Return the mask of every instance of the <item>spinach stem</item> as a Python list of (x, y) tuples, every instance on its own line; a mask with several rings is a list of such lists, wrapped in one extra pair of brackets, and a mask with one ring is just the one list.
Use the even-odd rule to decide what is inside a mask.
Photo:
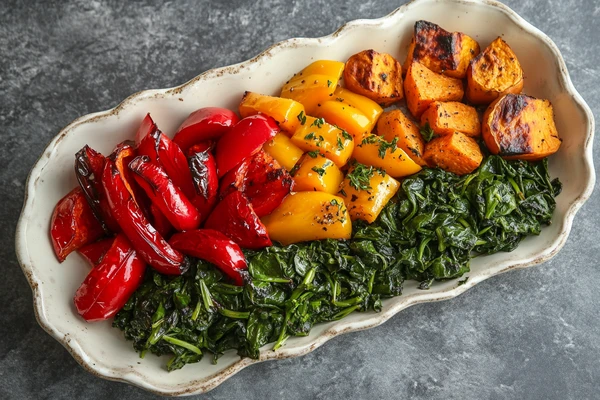
[(197, 347), (185, 341), (175, 338), (171, 337), (167, 335), (163, 335), (162, 339), (170, 343), (187, 349), (191, 351), (196, 354), (201, 355), (202, 351)]

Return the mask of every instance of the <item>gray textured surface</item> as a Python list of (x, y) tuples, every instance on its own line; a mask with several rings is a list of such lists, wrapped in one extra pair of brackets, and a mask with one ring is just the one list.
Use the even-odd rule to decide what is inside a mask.
[[(3, 264), (0, 285), (0, 398), (118, 398), (139, 399), (149, 397), (143, 390), (93, 377), (80, 368), (68, 352), (37, 325), (32, 309), (31, 293), (14, 255), (14, 231), (22, 201), (26, 175), (49, 140), (64, 126), (80, 115), (112, 107), (134, 91), (178, 85), (207, 69), (246, 60), (275, 42), (296, 36), (313, 37), (328, 34), (351, 19), (381, 17), (404, 2), (349, 0), (335, 4), (324, 1), (252, 1), (228, 0), (211, 5), (209, 1), (178, 3), (82, 1), (37, 5), (31, 0), (20, 2), (3, 0), (0, 5), (0, 183), (0, 258)], [(541, 266), (492, 278), (451, 301), (416, 306), (404, 311), (377, 329), (340, 336), (306, 357), (257, 365), (244, 370), (202, 398), (211, 399), (315, 398), (338, 399), (358, 398), (567, 399), (598, 398), (600, 391), (600, 273), (598, 263), (600, 236), (597, 226), (600, 201), (596, 191), (577, 216), (569, 240), (557, 257)], [(510, 1), (506, 3), (552, 38), (563, 53), (574, 84), (594, 110), (600, 108), (600, 24), (600, 2), (580, 0)]]

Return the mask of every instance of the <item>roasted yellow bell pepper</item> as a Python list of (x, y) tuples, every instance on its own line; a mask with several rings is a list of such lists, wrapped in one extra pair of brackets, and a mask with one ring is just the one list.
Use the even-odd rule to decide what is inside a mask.
[(337, 193), (344, 176), (341, 170), (330, 160), (315, 152), (310, 152), (305, 155), (293, 177), (295, 182), (294, 191), (320, 191), (332, 194)]
[(271, 156), (282, 166), (288, 171), (292, 170), (303, 154), (303, 150), (302, 150), (292, 143), (291, 139), (285, 133), (277, 133), (274, 138), (263, 145), (263, 150)]
[(337, 88), (330, 100), (323, 103), (318, 108), (316, 112), (317, 116), (322, 117), (329, 122), (336, 125), (349, 132), (354, 138), (356, 142), (360, 142), (364, 136), (371, 132), (383, 110), (378, 104), (363, 96), (351, 92), (342, 88)]
[(399, 182), (384, 172), (371, 167), (358, 163), (352, 167), (342, 184), (342, 187), (339, 193), (347, 205), (350, 216), (352, 220), (361, 219), (369, 223), (374, 222), (383, 208), (396, 193), (400, 186)]
[(333, 161), (340, 168), (344, 165), (350, 157), (354, 148), (354, 141), (351, 135), (344, 131), (326, 122), (322, 118), (304, 117), (301, 124), (291, 138), (292, 143), (304, 151), (316, 151)]
[(407, 176), (415, 173), (421, 170), (421, 166), (411, 159), (397, 144), (398, 139), (394, 138), (391, 142), (386, 141), (383, 137), (373, 134), (369, 134), (360, 142), (355, 145), (352, 157), (360, 163), (382, 169), (393, 178), (397, 178)]
[(244, 118), (248, 116), (260, 113), (270, 116), (278, 122), (280, 128), (291, 135), (296, 130), (300, 123), (298, 116), (304, 112), (304, 106), (300, 103), (291, 99), (286, 99), (279, 97), (274, 97), (246, 91), (239, 106), (239, 113)]
[(344, 68), (344, 62), (325, 60), (320, 60), (314, 62), (290, 79), (282, 88), (281, 97), (295, 100), (305, 106), (305, 112), (309, 115), (313, 115), (320, 104), (330, 99), (338, 83)]
[(341, 87), (337, 87), (333, 96), (335, 100), (343, 102), (356, 108), (362, 112), (371, 122), (371, 129), (374, 127), (383, 110), (379, 104), (372, 100), (364, 96), (355, 93), (347, 89)]
[(271, 240), (279, 242), (284, 245), (305, 241), (325, 239), (350, 239), (352, 231), (352, 226), (349, 214), (342, 198), (328, 193), (312, 191), (292, 193), (285, 198), (279, 207), (270, 214), (261, 219), (264, 224)]

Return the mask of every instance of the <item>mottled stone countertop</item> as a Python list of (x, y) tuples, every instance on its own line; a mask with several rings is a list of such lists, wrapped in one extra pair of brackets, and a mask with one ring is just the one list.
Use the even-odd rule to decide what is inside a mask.
[[(39, 327), (34, 316), (30, 288), (18, 265), (14, 249), (14, 231), (22, 203), (27, 174), (51, 138), (73, 119), (88, 113), (111, 108), (132, 93), (149, 88), (170, 87), (184, 82), (205, 70), (246, 60), (274, 43), (290, 37), (316, 37), (329, 34), (351, 19), (382, 17), (405, 2), (400, 0), (291, 1), (279, 0), (244, 1), (240, 0), (170, 2), (154, 1), (85, 1), (45, 2), (5, 0), (0, 3), (0, 183), (0, 259), (3, 263), (0, 289), (0, 399), (46, 398), (61, 399), (139, 399), (151, 397), (141, 389), (96, 378), (79, 366), (66, 350)], [(600, 200), (598, 189), (577, 215), (568, 242), (554, 259), (534, 268), (510, 272), (485, 281), (453, 300), (410, 307), (376, 329), (341, 336), (302, 358), (258, 364), (244, 370), (201, 398), (212, 399), (380, 398), (457, 399), (587, 399), (600, 397), (600, 232), (599, 228)], [(581, 0), (509, 0), (508, 5), (555, 40), (565, 59), (574, 84), (594, 111), (600, 108), (600, 1)]]

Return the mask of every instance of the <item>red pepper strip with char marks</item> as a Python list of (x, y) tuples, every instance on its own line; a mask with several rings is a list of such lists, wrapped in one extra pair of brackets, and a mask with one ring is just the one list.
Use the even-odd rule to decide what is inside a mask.
[(169, 241), (170, 245), (185, 254), (208, 261), (216, 266), (239, 286), (244, 284), (243, 274), (240, 272), (247, 269), (246, 261), (243, 253), (241, 249), (238, 245), (223, 234), (215, 230), (206, 229), (197, 230), (174, 234)]
[(107, 200), (102, 188), (101, 177), (106, 159), (103, 155), (86, 145), (76, 153), (75, 160), (75, 174), (79, 184), (83, 191), (90, 206), (96, 217), (100, 222), (106, 234), (120, 231), (120, 227), (110, 212)]
[(99, 264), (105, 254), (112, 245), (114, 241), (114, 238), (110, 238), (102, 239), (93, 243), (88, 244), (84, 246), (77, 250), (80, 255), (93, 267)]
[(180, 275), (183, 271), (184, 266), (182, 254), (172, 248), (148, 221), (128, 191), (120, 176), (112, 160), (107, 160), (102, 177), (103, 187), (109, 202), (111, 211), (134, 248), (147, 263), (159, 272), (168, 275)]
[(220, 178), (247, 158), (258, 152), (266, 142), (274, 137), (280, 130), (276, 122), (273, 118), (260, 114), (256, 114), (242, 119), (232, 128), (221, 137), (217, 144), (215, 157)]
[(85, 196), (81, 187), (77, 187), (60, 200), (56, 205), (51, 218), (50, 232), (54, 251), (60, 262), (64, 261), (68, 254), (77, 249), (102, 237), (104, 233), (102, 226), (94, 214)]
[(236, 113), (228, 109), (213, 107), (205, 107), (191, 113), (178, 129), (173, 140), (181, 149), (186, 154), (189, 148), (198, 143), (209, 140), (218, 139), (233, 126), (238, 123), (239, 119)]
[(258, 249), (273, 245), (268, 235), (265, 227), (257, 216), (247, 198), (240, 191), (236, 191), (231, 193), (219, 202), (209, 217), (205, 224), (205, 228), (220, 231), (243, 248), (252, 249)]
[(195, 194), (195, 190), (192, 182), (192, 178), (187, 159), (179, 147), (165, 135), (161, 132), (148, 114), (142, 123), (136, 134), (136, 142), (138, 142), (138, 155), (148, 156), (152, 162), (161, 166), (172, 180), (184, 193), (191, 201)]
[(130, 162), (129, 167), (134, 173), (135, 180), (144, 191), (150, 199), (152, 203), (156, 205), (177, 231), (182, 231), (196, 229), (200, 223), (200, 215), (192, 203), (187, 199), (183, 193), (173, 182), (161, 167), (151, 162), (149, 157), (145, 156), (138, 156)]
[(134, 250), (124, 234), (118, 234), (99, 264), (93, 268), (75, 294), (74, 302), (78, 312), (86, 321), (95, 321), (108, 319), (116, 314), (124, 305), (141, 283), (146, 267), (145, 263)]
[(211, 143), (206, 142), (192, 146), (188, 151), (188, 156), (189, 168), (191, 172), (193, 181), (197, 195), (192, 201), (200, 213), (202, 220), (206, 219), (214, 207), (217, 201), (219, 184), (215, 159), (211, 152), (212, 147)]
[(278, 162), (265, 152), (261, 150), (253, 156), (245, 160), (237, 167), (224, 176), (221, 183), (220, 196), (222, 198), (233, 191), (238, 190), (242, 192), (248, 198), (258, 218), (269, 214), (280, 205), (283, 200), (292, 190), (294, 181), (288, 171), (281, 167)]

